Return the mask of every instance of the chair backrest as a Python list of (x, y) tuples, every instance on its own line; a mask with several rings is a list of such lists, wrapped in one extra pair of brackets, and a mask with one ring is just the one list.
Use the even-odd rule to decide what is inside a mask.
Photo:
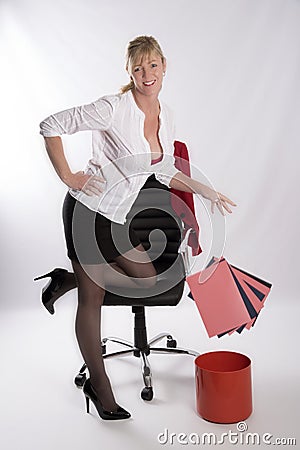
[[(166, 287), (162, 289), (162, 284), (153, 288), (148, 288), (146, 293), (141, 297), (141, 288), (122, 290), (121, 298), (118, 301), (118, 295), (111, 293), (105, 294), (104, 304), (151, 305), (151, 306), (161, 304), (173, 305), (178, 303), (182, 294), (185, 280), (184, 269), (182, 258), (178, 251), (181, 241), (183, 229), (182, 221), (176, 214), (171, 205), (170, 189), (165, 185), (161, 183), (152, 175), (148, 179), (140, 192), (128, 217), (134, 229), (145, 249), (148, 253), (158, 273), (163, 273), (167, 278), (169, 283), (165, 283)], [(151, 303), (146, 299), (145, 294), (147, 294), (147, 298), (152, 297)]]
[(139, 237), (144, 247), (147, 251), (159, 273), (166, 268), (171, 266), (178, 256), (178, 250), (180, 245), (183, 228), (181, 219), (178, 218), (171, 205), (171, 199), (169, 187), (159, 182), (153, 174), (147, 181), (141, 190), (130, 213), (129, 218), (135, 231)]

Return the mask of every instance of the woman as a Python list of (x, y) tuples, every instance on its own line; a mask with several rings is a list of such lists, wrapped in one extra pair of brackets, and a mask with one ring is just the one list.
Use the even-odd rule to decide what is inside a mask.
[[(90, 104), (72, 108), (50, 116), (39, 124), (49, 157), (59, 177), (69, 188), (63, 207), (63, 218), (68, 255), (71, 260), (78, 288), (78, 305), (75, 328), (79, 346), (90, 375), (83, 388), (88, 405), (91, 399), (103, 419), (127, 419), (131, 415), (117, 404), (99, 351), (101, 312), (106, 283), (130, 286), (154, 286), (158, 278), (155, 268), (131, 227), (127, 228), (126, 218), (139, 192), (151, 174), (168, 187), (199, 194), (211, 201), (212, 213), (215, 204), (223, 215), (223, 208), (231, 213), (228, 204), (236, 206), (230, 199), (178, 171), (174, 166), (173, 145), (175, 139), (171, 114), (168, 108), (158, 100), (166, 68), (166, 60), (158, 43), (152, 36), (139, 36), (128, 44), (126, 59), (126, 69), (130, 77), (130, 82), (119, 94), (102, 97)], [(66, 160), (60, 135), (78, 132), (84, 130), (93, 130), (93, 158), (89, 161), (85, 172), (72, 173)], [(130, 240), (119, 240), (116, 246), (113, 237), (123, 236), (125, 230), (129, 233)], [(66, 284), (66, 291), (72, 285), (71, 279)]]

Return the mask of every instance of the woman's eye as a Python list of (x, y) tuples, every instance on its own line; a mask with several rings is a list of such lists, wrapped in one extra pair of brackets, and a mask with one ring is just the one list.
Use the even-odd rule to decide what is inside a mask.
[(140, 70), (140, 67), (136, 67), (134, 70), (134, 72), (136, 72)]
[(151, 66), (153, 67), (157, 67), (157, 64), (153, 63), (152, 64)]

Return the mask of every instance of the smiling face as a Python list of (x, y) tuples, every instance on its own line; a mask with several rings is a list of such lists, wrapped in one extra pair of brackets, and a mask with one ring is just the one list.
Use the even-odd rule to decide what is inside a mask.
[(158, 95), (161, 89), (162, 85), (163, 75), (166, 69), (166, 61), (161, 59), (163, 58), (155, 52), (143, 55), (139, 60), (135, 61), (128, 67), (128, 71), (134, 83), (134, 88), (141, 94), (149, 96)]

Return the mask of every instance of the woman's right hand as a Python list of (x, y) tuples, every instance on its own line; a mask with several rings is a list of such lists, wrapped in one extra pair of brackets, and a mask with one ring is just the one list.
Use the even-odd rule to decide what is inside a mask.
[(65, 184), (72, 189), (79, 190), (85, 193), (90, 196), (95, 195), (100, 195), (103, 191), (105, 186), (106, 180), (98, 175), (90, 175), (86, 174), (82, 171), (80, 171), (75, 173), (71, 173), (65, 181)]

